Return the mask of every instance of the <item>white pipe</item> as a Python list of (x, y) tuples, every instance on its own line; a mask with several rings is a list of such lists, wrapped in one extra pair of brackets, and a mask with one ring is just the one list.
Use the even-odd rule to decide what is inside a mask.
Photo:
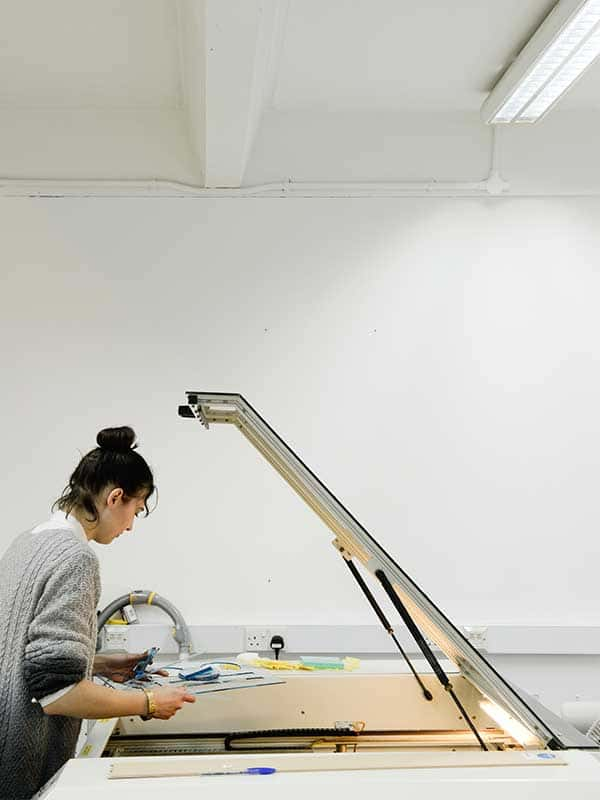
[(187, 183), (153, 178), (140, 180), (130, 179), (115, 180), (105, 179), (0, 179), (0, 195), (10, 197), (73, 197), (100, 196), (111, 197), (132, 196), (157, 196), (180, 197), (184, 196), (207, 197), (259, 196), (266, 191), (274, 191), (280, 188), (282, 184), (267, 184), (249, 187), (214, 189)]
[(210, 188), (179, 182), (156, 179), (140, 180), (44, 180), (0, 179), (0, 197), (148, 197), (152, 196), (213, 198), (256, 197), (328, 197), (332, 198), (357, 197), (441, 196), (446, 197), (483, 196), (497, 193), (491, 177), (483, 181), (471, 182), (303, 182), (286, 181), (235, 188)]
[(479, 181), (434, 181), (344, 182), (296, 182), (290, 179), (269, 183), (227, 188), (209, 188), (199, 185), (155, 178), (140, 180), (74, 179), (24, 179), (0, 178), (0, 197), (161, 197), (184, 198), (349, 198), (406, 197), (444, 197), (448, 198), (493, 197), (531, 198), (542, 197), (600, 197), (600, 189), (544, 191), (513, 191), (500, 174), (499, 126), (490, 126), (491, 136), (490, 170), (486, 178)]
[(502, 178), (500, 171), (500, 154), (498, 126), (491, 126), (491, 152), (490, 171), (486, 181), (488, 194), (497, 196), (508, 192), (510, 188), (510, 184)]
[(123, 197), (220, 198), (354, 198), (403, 197), (436, 197), (457, 198), (480, 197), (528, 198), (545, 197), (600, 197), (600, 189), (540, 191), (514, 191), (507, 188), (508, 184), (495, 172), (484, 180), (476, 182), (326, 182), (319, 183), (286, 181), (235, 188), (210, 189), (186, 183), (156, 179), (142, 180), (42, 180), (0, 179), (0, 197), (60, 198), (65, 197)]
[(143, 180), (72, 179), (68, 180), (45, 179), (0, 179), (0, 197), (146, 197), (150, 196), (173, 197), (205, 197), (210, 198), (229, 197), (322, 197), (326, 198), (377, 197), (425, 197), (429, 196), (458, 197), (496, 196), (508, 192), (510, 185), (501, 178), (498, 165), (499, 159), (496, 126), (491, 126), (491, 147), (490, 170), (486, 179), (479, 181), (434, 181), (346, 182), (295, 182), (291, 179), (256, 185), (226, 188), (208, 188), (200, 185), (154, 178)]

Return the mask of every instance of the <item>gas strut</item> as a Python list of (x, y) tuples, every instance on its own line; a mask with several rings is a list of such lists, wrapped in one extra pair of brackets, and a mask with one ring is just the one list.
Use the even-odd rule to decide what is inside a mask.
[(360, 574), (357, 568), (351, 559), (344, 560), (379, 619), (387, 633), (390, 635), (397, 647), (413, 674), (421, 689), (426, 700), (431, 701), (434, 697), (429, 690), (425, 687), (421, 678), (417, 673), (394, 633), (393, 629), (369, 588)]
[(455, 693), (451, 683), (438, 660), (427, 643), (425, 639), (390, 582), (383, 570), (379, 569), (374, 573), (388, 595), (392, 603), (400, 614), (404, 622), (441, 684), (451, 697), (484, 751), (488, 750), (483, 740)]

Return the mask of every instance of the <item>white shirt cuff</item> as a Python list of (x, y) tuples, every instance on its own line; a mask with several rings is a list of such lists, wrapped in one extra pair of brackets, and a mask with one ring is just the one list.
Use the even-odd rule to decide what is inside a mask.
[(71, 690), (76, 684), (72, 684), (42, 698), (40, 698), (36, 701), (43, 707), (45, 707), (51, 703), (57, 700)]

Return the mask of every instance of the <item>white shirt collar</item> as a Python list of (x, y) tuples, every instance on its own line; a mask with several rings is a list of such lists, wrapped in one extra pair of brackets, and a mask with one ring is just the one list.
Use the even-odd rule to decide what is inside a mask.
[(67, 516), (63, 511), (58, 510), (52, 513), (49, 520), (33, 528), (32, 533), (38, 533), (44, 530), (56, 530), (58, 529), (71, 530), (79, 536), (83, 541), (87, 543), (88, 539), (82, 526), (78, 520), (72, 515)]

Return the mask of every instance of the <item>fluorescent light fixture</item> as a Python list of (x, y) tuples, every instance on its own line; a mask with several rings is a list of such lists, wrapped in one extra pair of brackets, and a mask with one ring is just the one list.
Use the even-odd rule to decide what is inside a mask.
[(539, 741), (523, 724), (516, 720), (507, 712), (495, 703), (488, 700), (484, 700), (479, 703), (481, 709), (493, 719), (502, 728), (520, 744), (524, 747), (539, 745)]
[(491, 92), (481, 109), (482, 118), (487, 124), (533, 123), (545, 115), (548, 111), (585, 71), (600, 53), (600, 0), (559, 0), (556, 5)]

